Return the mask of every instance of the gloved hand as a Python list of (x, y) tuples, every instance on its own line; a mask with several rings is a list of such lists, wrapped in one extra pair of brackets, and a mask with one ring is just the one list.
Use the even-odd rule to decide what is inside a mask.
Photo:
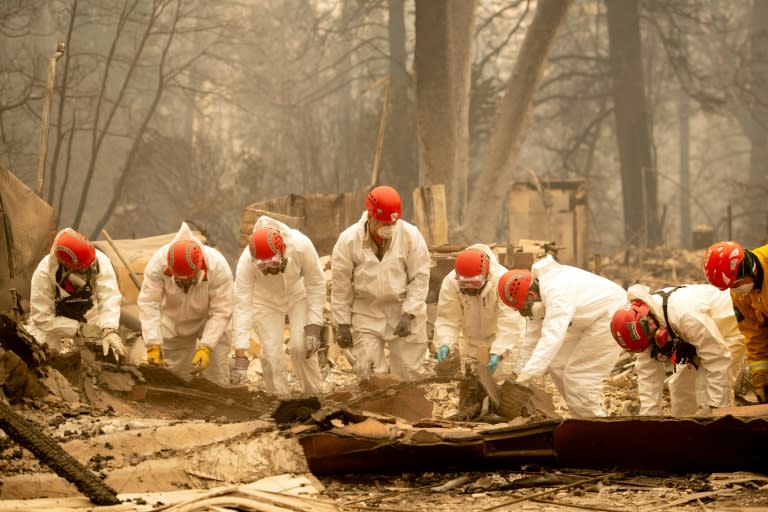
[(307, 359), (311, 358), (323, 345), (322, 340), (323, 326), (314, 324), (309, 324), (304, 327), (304, 332), (305, 334), (304, 339)]
[(754, 391), (759, 403), (764, 405), (768, 400), (768, 386), (755, 386)]
[(414, 317), (413, 315), (407, 313), (403, 313), (400, 320), (394, 330), (394, 335), (401, 337), (406, 337), (412, 333), (411, 328), (411, 322)]
[(209, 362), (210, 349), (205, 346), (200, 346), (196, 351), (194, 355), (192, 360), (192, 364), (198, 372), (205, 370), (208, 366)]
[(111, 348), (115, 356), (115, 359), (119, 361), (121, 357), (125, 357), (125, 348), (119, 334), (115, 331), (109, 330), (103, 335), (102, 340), (103, 354), (106, 358)]
[(309, 335), (318, 338), (322, 338), (324, 326), (315, 324), (308, 324), (304, 326), (304, 331), (305, 335)]
[(768, 403), (768, 375), (760, 373), (758, 374), (753, 374), (751, 378), (754, 389), (755, 394), (760, 404)]
[(167, 366), (167, 363), (162, 359), (161, 354), (161, 347), (158, 345), (149, 345), (146, 347), (147, 351), (147, 359), (148, 363), (161, 366)]
[(235, 361), (230, 373), (230, 380), (231, 384), (242, 384), (247, 382), (247, 372), (250, 362), (248, 358), (244, 356), (235, 357)]
[(436, 357), (439, 363), (445, 360), (448, 356), (450, 352), (450, 348), (446, 345), (442, 345), (437, 351), (436, 353)]
[(496, 370), (500, 361), (501, 361), (501, 356), (497, 354), (490, 354), (489, 360), (487, 364), (487, 367), (490, 372), (490, 373), (494, 373)]
[(306, 358), (309, 359), (321, 348), (322, 344), (319, 338), (311, 335), (305, 334), (304, 338), (304, 342), (306, 351)]
[(102, 338), (102, 330), (99, 326), (94, 324), (90, 324), (86, 322), (80, 322), (76, 335), (85, 338)]
[(336, 333), (336, 341), (340, 348), (352, 348), (353, 342), (351, 331), (351, 326), (347, 324), (338, 325)]
[(523, 386), (529, 386), (531, 381), (532, 377), (531, 375), (523, 372), (521, 372), (517, 377), (515, 381), (518, 385), (519, 384)]

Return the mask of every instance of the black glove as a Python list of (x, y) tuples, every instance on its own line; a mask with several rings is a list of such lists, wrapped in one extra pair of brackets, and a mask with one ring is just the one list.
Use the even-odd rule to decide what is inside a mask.
[(394, 335), (401, 337), (406, 337), (412, 333), (411, 328), (411, 322), (414, 317), (412, 314), (404, 313), (401, 318), (394, 330)]
[(351, 331), (351, 326), (348, 324), (341, 324), (343, 325), (338, 325), (336, 333), (336, 341), (340, 348), (351, 348), (353, 345), (353, 341)]
[(768, 386), (759, 385), (755, 387), (754, 391), (759, 403), (764, 405), (768, 400)]

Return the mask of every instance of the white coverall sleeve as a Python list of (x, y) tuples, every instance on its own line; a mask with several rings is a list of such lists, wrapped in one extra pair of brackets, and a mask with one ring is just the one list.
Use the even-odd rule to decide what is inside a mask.
[(709, 407), (728, 407), (732, 405), (732, 397), (730, 371), (731, 361), (731, 354), (716, 324), (706, 312), (698, 311), (692, 311), (687, 313), (680, 318), (680, 334), (684, 333), (684, 339), (695, 346), (701, 362), (698, 371), (704, 373), (709, 403)]
[(636, 355), (635, 371), (637, 376), (638, 394), (640, 405), (639, 415), (647, 415), (660, 416), (662, 413), (662, 397), (665, 384), (666, 372), (664, 364), (650, 357), (650, 349)]
[(204, 346), (213, 349), (225, 333), (230, 324), (233, 310), (233, 279), (230, 267), (223, 255), (217, 251), (205, 251), (209, 264), (209, 316), (200, 339), (199, 346)]
[(524, 367), (528, 362), (541, 336), (541, 329), (543, 320), (539, 319), (529, 319), (523, 318), (525, 322), (525, 328), (522, 341), (515, 360), (512, 370), (517, 374), (521, 373)]
[[(77, 320), (55, 315), (56, 287), (53, 276), (49, 274), (49, 257), (44, 257), (32, 275), (30, 297), (30, 319), (36, 328), (51, 335), (61, 337), (71, 337), (76, 334), (79, 324)], [(38, 341), (43, 344), (43, 339)]]
[(575, 311), (575, 305), (568, 302), (564, 297), (557, 296), (545, 302), (545, 316), (542, 322), (541, 336), (530, 358), (523, 369), (523, 372), (528, 374), (535, 378), (543, 375), (561, 348)]
[(307, 323), (315, 325), (324, 325), (323, 313), (326, 297), (326, 282), (320, 259), (315, 248), (310, 239), (305, 237), (302, 241), (300, 251), (302, 260), (301, 265), (306, 293), (307, 298), (308, 312)]
[(95, 292), (99, 307), (99, 326), (103, 329), (117, 329), (119, 325), (122, 295), (119, 289), (116, 276), (110, 260), (106, 255), (97, 250), (97, 256), (99, 263), (99, 270), (95, 280)]
[(352, 241), (346, 236), (347, 232), (343, 232), (340, 236), (333, 248), (331, 264), (332, 274), (331, 307), (333, 322), (337, 325), (351, 324), (351, 311), (354, 294), (353, 285), (354, 262), (352, 254)]
[(439, 294), (436, 318), (433, 337), (436, 348), (447, 345), (452, 353), (457, 350), (457, 342), (463, 323), (463, 310), (458, 295), (459, 294), (458, 287), (454, 278), (455, 273), (452, 271), (444, 277)]
[(406, 295), (402, 307), (402, 312), (414, 315), (423, 314), (429, 289), (430, 265), (430, 258), (428, 248), (423, 237), (417, 228), (413, 227), (409, 232), (410, 240), (410, 250), (406, 258), (406, 268), (407, 276)]
[(163, 339), (162, 332), (162, 306), (164, 295), (164, 281), (162, 271), (168, 246), (164, 246), (152, 257), (146, 266), (142, 285), (137, 300), (142, 331), (142, 336), (146, 346), (155, 345), (162, 346)]
[(233, 328), (233, 344), (235, 350), (244, 350), (248, 348), (250, 344), (250, 333), (252, 324), (253, 310), (254, 278), (255, 272), (259, 272), (258, 268), (251, 263), (249, 250), (247, 247), (242, 253), (237, 265), (234, 284), (233, 299), (233, 314), (232, 318)]
[(520, 344), (521, 339), (525, 332), (526, 328), (526, 320), (519, 312), (511, 308), (507, 307), (499, 300), (497, 306), (497, 330), (496, 337), (492, 343), (490, 349), (490, 353), (501, 355), (508, 351), (514, 351)]

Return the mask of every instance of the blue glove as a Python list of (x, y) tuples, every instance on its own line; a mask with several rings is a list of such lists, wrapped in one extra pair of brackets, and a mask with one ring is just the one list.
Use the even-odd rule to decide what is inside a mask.
[(443, 361), (448, 357), (450, 350), (448, 346), (447, 345), (443, 345), (437, 350), (436, 357), (439, 363)]
[(489, 368), (490, 373), (494, 373), (496, 370), (501, 359), (501, 356), (497, 354), (491, 354), (489, 360), (487, 364), (488, 370)]

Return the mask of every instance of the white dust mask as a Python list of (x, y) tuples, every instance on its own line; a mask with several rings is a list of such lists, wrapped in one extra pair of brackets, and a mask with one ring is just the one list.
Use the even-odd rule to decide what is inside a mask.
[(384, 239), (390, 239), (394, 236), (395, 225), (386, 225), (378, 228), (377, 232), (378, 236)]

